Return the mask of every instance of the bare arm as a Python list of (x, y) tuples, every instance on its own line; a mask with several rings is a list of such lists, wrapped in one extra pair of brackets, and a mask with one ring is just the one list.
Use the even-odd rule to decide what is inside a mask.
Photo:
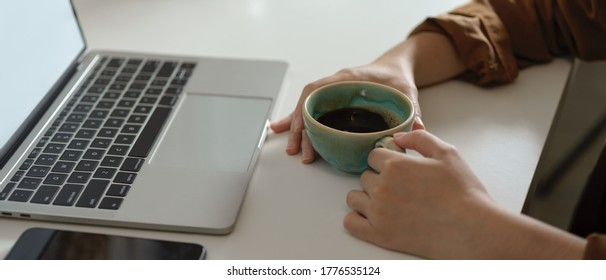
[(465, 69), (464, 65), (451, 42), (445, 35), (439, 33), (427, 32), (416, 34), (391, 49), (377, 59), (374, 63), (388, 64), (392, 63), (401, 65), (403, 75), (407, 81), (412, 81), (419, 88), (442, 82), (450, 79), (462, 73)]

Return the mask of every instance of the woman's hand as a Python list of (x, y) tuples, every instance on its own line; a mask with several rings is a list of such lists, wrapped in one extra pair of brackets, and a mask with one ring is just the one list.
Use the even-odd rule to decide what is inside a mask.
[(401, 147), (419, 152), (422, 157), (396, 152), (386, 149), (374, 149), (369, 156), (369, 165), (376, 171), (365, 171), (359, 179), (363, 190), (350, 192), (347, 197), (347, 203), (352, 210), (345, 218), (344, 225), (354, 236), (386, 248), (432, 258), (448, 258), (450, 252), (466, 252), (477, 234), (484, 232), (481, 221), (495, 208), (484, 187), (462, 159), (455, 148), (423, 130), (393, 135), (395, 143)]
[(294, 112), (287, 117), (270, 125), (273, 131), (278, 133), (289, 131), (288, 143), (286, 149), (287, 154), (294, 155), (302, 151), (302, 163), (310, 163), (315, 160), (316, 154), (308, 139), (304, 129), (303, 117), (302, 113), (304, 101), (308, 95), (316, 89), (325, 85), (337, 82), (346, 81), (368, 81), (383, 84), (397, 89), (406, 94), (414, 103), (416, 115), (413, 129), (425, 129), (421, 119), (421, 112), (418, 101), (418, 94), (416, 86), (407, 78), (401, 65), (387, 61), (378, 60), (370, 64), (358, 67), (348, 68), (342, 70), (331, 76), (326, 77), (311, 83), (305, 86), (299, 99)]
[(502, 209), (490, 198), (485, 188), (454, 147), (422, 129), (407, 133), (394, 134), (394, 142), (402, 148), (419, 152), (423, 156), (416, 156), (380, 148), (372, 151), (369, 156), (369, 164), (375, 171), (365, 171), (360, 178), (362, 190), (349, 192), (346, 202), (352, 210), (344, 219), (344, 226), (353, 235), (361, 239), (389, 249), (410, 253), (429, 258), (444, 259), (577, 259), (582, 257), (585, 240), (531, 218)]

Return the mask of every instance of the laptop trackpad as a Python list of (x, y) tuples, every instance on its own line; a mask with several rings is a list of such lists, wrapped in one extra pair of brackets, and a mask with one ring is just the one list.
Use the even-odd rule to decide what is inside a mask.
[(227, 171), (246, 172), (249, 167), (265, 129), (266, 122), (268, 118), (271, 101), (267, 99), (222, 96), (187, 93), (182, 96), (184, 98), (161, 141), (152, 155), (150, 164), (157, 165), (198, 169), (213, 169)]

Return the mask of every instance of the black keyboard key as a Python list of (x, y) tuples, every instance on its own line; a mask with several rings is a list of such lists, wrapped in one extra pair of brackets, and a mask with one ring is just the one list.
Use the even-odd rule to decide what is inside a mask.
[(81, 195), (76, 204), (77, 207), (83, 207), (92, 208), (96, 207), (109, 184), (109, 181), (105, 180), (100, 180), (92, 179), (88, 184)]
[(115, 80), (116, 82), (127, 83), (132, 79), (132, 75), (129, 73), (124, 73), (118, 76), (117, 76)]
[(92, 149), (88, 149), (83, 156), (83, 160), (84, 159), (101, 160), (103, 158), (105, 151), (100, 149), (94, 149), (90, 148)]
[(8, 183), (0, 193), (0, 201), (3, 200), (4, 200), (8, 197), (10, 193), (14, 188), (16, 185), (16, 183)]
[(62, 124), (62, 118), (57, 118), (57, 120), (56, 118), (52, 124), (52, 126), (58, 126)]
[(151, 112), (152, 108), (151, 106), (138, 106), (134, 109), (134, 113), (143, 114), (149, 114)]
[(60, 158), (60, 160), (71, 161), (78, 161), (80, 158), (83, 152), (81, 151), (72, 150), (68, 150), (64, 152)]
[(132, 184), (134, 181), (137, 175), (136, 173), (124, 172), (118, 172), (113, 182), (117, 183), (128, 184)]
[(118, 71), (112, 70), (105, 70), (100, 73), (101, 76), (111, 77), (114, 76), (117, 72)]
[(147, 81), (151, 79), (151, 75), (147, 73), (144, 73), (137, 75), (135, 78), (136, 81)]
[(82, 184), (86, 183), (90, 177), (91, 177), (92, 173), (84, 172), (75, 172), (71, 174), (68, 180), (69, 183), (73, 183)]
[[(103, 86), (93, 86), (89, 88), (87, 92), (90, 93), (102, 93), (105, 89), (105, 87)], [(84, 99), (83, 97), (83, 102), (87, 102)]]
[(140, 158), (127, 158), (122, 165), (120, 169), (122, 171), (129, 171), (136, 172), (140, 171), (141, 168), (144, 162), (144, 159)]
[(25, 175), (25, 171), (21, 171), (23, 170), (19, 171), (18, 171), (12, 176), (11, 181), (13, 182), (17, 182), (21, 180)]
[(49, 137), (45, 137), (41, 139), (36, 146), (37, 147), (44, 147), (49, 141)]
[[(104, 109), (110, 110), (109, 109), (113, 108), (116, 103), (117, 102), (112, 101), (102, 100), (97, 105), (96, 109), (103, 109), (101, 110), (97, 110), (93, 111), (95, 117), (99, 119), (102, 119), (106, 117), (109, 112)], [(107, 94), (113, 94), (118, 96), (114, 97), (117, 98), (121, 95), (120, 94), (116, 92), (110, 92)], [(112, 97), (110, 96), (112, 95), (108, 96), (108, 97)], [(103, 97), (106, 98), (108, 98), (107, 97)]]
[(77, 164), (74, 162), (60, 161), (53, 167), (52, 172), (63, 173), (69, 173), (75, 168), (73, 167)]
[(155, 60), (151, 60), (146, 62), (141, 70), (141, 72), (146, 72), (153, 73), (158, 67), (160, 63), (160, 62)]
[(54, 142), (65, 143), (69, 142), (73, 135), (72, 133), (57, 133), (52, 139), (51, 141)]
[(109, 89), (112, 90), (117, 91), (121, 91), (125, 89), (125, 85), (123, 84), (113, 83), (115, 84), (110, 85)]
[(158, 107), (154, 111), (141, 133), (130, 152), (128, 156), (139, 157), (147, 157), (151, 148), (152, 147), (166, 120), (171, 112), (171, 108), (167, 108)]
[(130, 113), (130, 109), (114, 109), (112, 112), (111, 116), (114, 117), (126, 118)]
[[(104, 119), (109, 115), (109, 111), (105, 110), (99, 110), (95, 109), (97, 110), (92, 111), (89, 117), (91, 118), (100, 119)], [(89, 122), (90, 120), (86, 121)]]
[(75, 123), (64, 123), (59, 129), (60, 132), (66, 132), (70, 133), (75, 132), (78, 130), (79, 126), (79, 124)]
[(195, 62), (187, 62), (182, 63), (181, 67), (187, 69), (191, 69), (195, 68), (196, 64)]
[(171, 86), (183, 86), (187, 83), (187, 79), (182, 79), (174, 78), (171, 82)]
[(130, 187), (129, 185), (117, 184), (111, 184), (106, 194), (106, 195), (111, 196), (125, 197), (130, 189)]
[(47, 145), (48, 146), (44, 149), (44, 153), (54, 154), (58, 154), (62, 152), (64, 149), (66, 145), (65, 144), (51, 143)]
[(86, 115), (85, 114), (77, 113), (73, 113), (65, 120), (68, 122), (80, 123), (84, 121), (86, 117)]
[(40, 184), (42, 181), (42, 179), (34, 178), (25, 178), (18, 184), (17, 188), (22, 189), (26, 189), (33, 190), (37, 189)]
[(50, 173), (46, 178), (44, 181), (44, 184), (53, 185), (62, 185), (66, 180), (68, 176), (68, 174), (52, 173)]
[(42, 149), (40, 148), (34, 148), (30, 154), (29, 153), (28, 158), (36, 158), (42, 151)]
[(139, 90), (132, 90), (127, 92), (126, 92), (124, 96), (126, 98), (138, 99), (141, 94), (141, 91)]
[(53, 203), (53, 205), (70, 206), (74, 205), (75, 202), (78, 196), (84, 187), (83, 185), (70, 184), (66, 184), (60, 191)]
[(178, 86), (174, 86), (166, 89), (165, 94), (169, 94), (178, 95), (182, 92), (183, 88), (183, 87)]
[(53, 165), (58, 157), (58, 155), (48, 154), (43, 154), (39, 156), (35, 163), (35, 164), (40, 165)]
[(77, 138), (86, 139), (91, 139), (95, 136), (96, 132), (95, 130), (87, 129), (80, 129), (77, 133), (75, 137)]
[(99, 133), (96, 135), (99, 137), (113, 138), (117, 133), (118, 131), (117, 129), (109, 128), (104, 128), (100, 130), (99, 129)]
[(123, 200), (123, 198), (113, 197), (104, 197), (99, 205), (99, 209), (116, 210), (120, 207)]
[(110, 156), (106, 156), (102, 162), (101, 161), (101, 166), (115, 167), (119, 167), (122, 162), (123, 158), (119, 157)]
[(26, 159), (21, 165), (19, 169), (22, 170), (26, 170), (30, 168), (34, 163), (34, 160), (32, 159)]
[(163, 77), (167, 78), (171, 76), (172, 76), (173, 71), (174, 71), (178, 64), (177, 62), (168, 61), (164, 63), (158, 72), (156, 76), (157, 77)]
[(56, 186), (50, 186), (42, 185), (36, 192), (32, 198), (30, 202), (32, 203), (43, 204), (50, 204), (50, 203), (60, 188)]
[(106, 78), (99, 78), (95, 80), (94, 84), (97, 85), (107, 85), (109, 84), (111, 80)]
[(118, 68), (122, 65), (125, 60), (126, 59), (120, 58), (113, 58), (108, 62), (107, 67), (112, 68)]
[(76, 106), (73, 111), (75, 112), (86, 113), (90, 112), (92, 109), (92, 105), (86, 104), (80, 104)]
[(137, 68), (135, 67), (126, 67), (122, 69), (121, 74), (131, 74), (136, 72), (137, 70)]
[(131, 100), (122, 100), (118, 102), (117, 107), (126, 108), (130, 108), (134, 107), (135, 103), (135, 101)]
[(79, 150), (83, 150), (87, 148), (90, 141), (88, 140), (79, 139), (75, 139), (69, 144), (68, 149)]
[(117, 169), (111, 168), (98, 168), (94, 175), (93, 174), (93, 178), (109, 179), (113, 178), (114, 174), (116, 173)]
[[(88, 94), (83, 97), (82, 96), (81, 102), (91, 103), (95, 103), (99, 98), (99, 95), (93, 94)], [(93, 88), (98, 88), (102, 91), (96, 93), (104, 92), (103, 91), (103, 87), (97, 87), (99, 86)]]
[(82, 128), (95, 129), (100, 128), (102, 124), (103, 121), (101, 120), (94, 119), (90, 119), (86, 121), (85, 121), (83, 125), (82, 124)]
[(108, 127), (117, 128), (121, 127), (124, 122), (124, 119), (116, 118), (110, 118), (105, 122), (104, 127)]
[(48, 166), (40, 166), (36, 165), (29, 169), (29, 170), (26, 175), (26, 176), (33, 177), (37, 177), (41, 178), (47, 175), (50, 170), (50, 167)]
[(112, 145), (109, 149), (107, 153), (108, 155), (112, 155), (123, 156), (128, 152), (129, 146), (119, 145)]
[(136, 81), (129, 87), (129, 91), (131, 91), (142, 92), (142, 91), (147, 85), (147, 83), (138, 82)]
[[(103, 97), (103, 99), (107, 99), (114, 100), (119, 98), (121, 94), (120, 92), (107, 92)], [(107, 100), (106, 102), (108, 102)]]
[(117, 144), (131, 144), (134, 142), (135, 136), (136, 135), (121, 134), (116, 137), (115, 142)]
[(140, 124), (144, 123), (146, 119), (146, 116), (144, 115), (134, 115), (130, 116), (127, 122), (129, 123), (133, 123)]
[(10, 201), (23, 202), (27, 202), (33, 193), (33, 191), (23, 190), (15, 190), (11, 195), (8, 200)]
[(140, 59), (129, 59), (127, 63), (128, 65), (132, 65), (137, 66), (141, 64), (142, 62), (142, 60)]
[(152, 81), (150, 85), (153, 86), (164, 87), (167, 83), (167, 81), (163, 80), (156, 80)]
[(161, 94), (162, 92), (162, 88), (150, 88), (146, 90), (145, 94), (147, 95), (156, 96)]
[(124, 125), (124, 126), (120, 132), (121, 133), (137, 134), (140, 131), (141, 127), (140, 125), (133, 125), (127, 124), (129, 125)]
[(93, 140), (90, 146), (92, 148), (108, 148), (111, 143), (111, 139), (97, 138)]
[(79, 162), (75, 170), (80, 171), (86, 171), (91, 172), (95, 170), (99, 163), (98, 161), (83, 160)]
[(175, 95), (171, 96), (166, 96), (162, 97), (159, 103), (160, 105), (164, 105), (171, 106), (175, 104), (177, 100), (178, 97)]
[(175, 78), (182, 79), (191, 77), (192, 71), (193, 70), (185, 68), (181, 68), (176, 74), (175, 72)]
[(50, 127), (47, 131), (44, 136), (48, 136), (49, 137), (51, 136), (56, 132), (57, 128), (56, 126), (51, 126), (53, 127)]
[(157, 98), (155, 97), (143, 97), (140, 101), (139, 103), (142, 104), (155, 104), (157, 100)]

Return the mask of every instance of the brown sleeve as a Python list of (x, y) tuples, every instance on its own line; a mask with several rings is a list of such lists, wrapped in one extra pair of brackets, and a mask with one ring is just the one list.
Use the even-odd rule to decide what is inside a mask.
[(602, 234), (591, 234), (587, 239), (587, 243), (584, 254), (583, 258), (590, 260), (606, 260), (606, 235)]
[(420, 32), (439, 32), (450, 38), (469, 71), (463, 77), (480, 85), (504, 83), (513, 81), (518, 76), (518, 69), (528, 65), (547, 62), (557, 56), (571, 53), (583, 59), (606, 59), (606, 3), (602, 0), (508, 0), (475, 0), (448, 13), (429, 18), (412, 31), (411, 36)]

